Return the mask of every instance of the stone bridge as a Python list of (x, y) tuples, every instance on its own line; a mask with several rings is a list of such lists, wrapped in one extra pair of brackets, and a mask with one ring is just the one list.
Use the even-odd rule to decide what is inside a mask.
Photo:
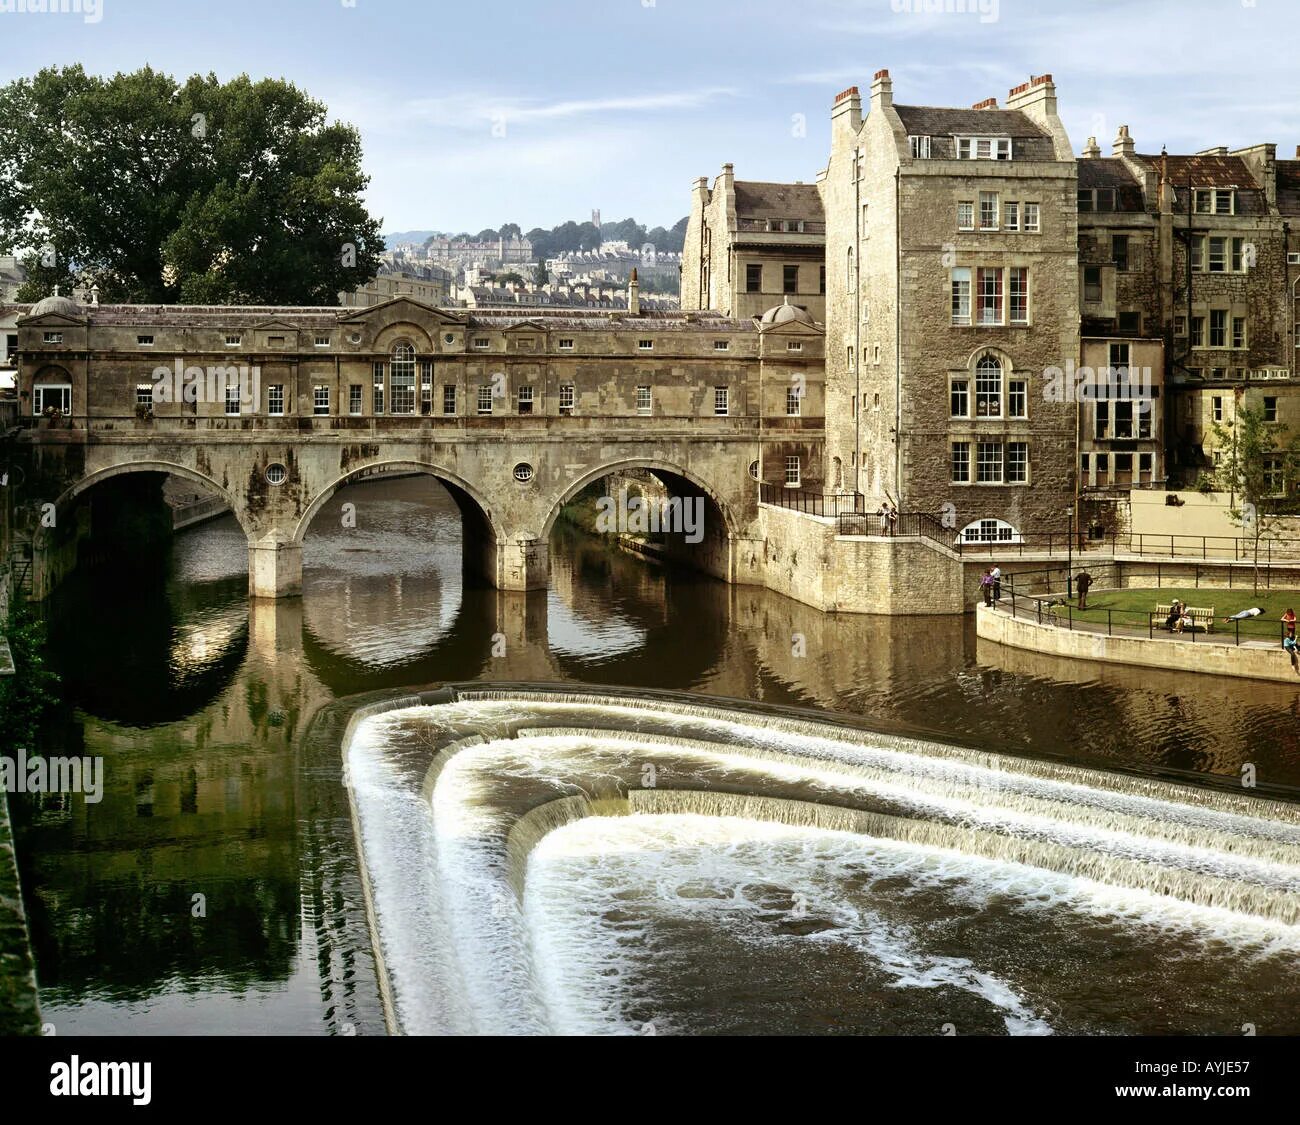
[[(703, 539), (672, 544), (702, 570), (732, 582), (745, 581), (739, 557), (758, 536), (757, 480), (818, 487), (821, 462), (821, 329), (795, 312), (763, 322), (730, 320), (710, 313), (562, 315), (530, 310), (507, 313), (435, 309), (405, 298), (364, 309), (278, 309), (105, 306), (84, 309), (54, 296), (20, 319), (18, 462), (24, 473), (19, 505), (30, 517), (38, 597), (57, 580), (51, 557), (78, 502), (111, 478), (133, 473), (169, 474), (199, 483), (226, 501), (248, 538), (250, 594), (274, 599), (301, 592), (302, 545), (314, 517), (340, 487), (380, 472), (425, 472), (445, 484), (464, 516), (467, 562), (500, 590), (529, 590), (547, 586), (549, 534), (562, 506), (591, 482), (633, 468), (651, 470), (675, 496), (703, 499)], [(789, 387), (801, 388), (792, 408)], [(212, 392), (214, 366), (222, 385)]]

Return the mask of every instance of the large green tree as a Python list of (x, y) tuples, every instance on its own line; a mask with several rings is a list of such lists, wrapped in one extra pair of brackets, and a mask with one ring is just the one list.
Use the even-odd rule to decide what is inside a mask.
[(333, 304), (339, 291), (353, 289), (375, 274), (383, 246), (379, 226), (359, 198), (369, 179), (362, 172), (360, 138), (353, 126), (328, 122), (325, 107), (285, 81), (193, 76), (183, 84), (150, 68), (102, 79), (73, 66), (48, 69), (0, 88), (0, 246), (19, 254), (30, 272), (21, 299), (38, 299), (58, 284), (98, 284), (102, 301), (141, 302)]

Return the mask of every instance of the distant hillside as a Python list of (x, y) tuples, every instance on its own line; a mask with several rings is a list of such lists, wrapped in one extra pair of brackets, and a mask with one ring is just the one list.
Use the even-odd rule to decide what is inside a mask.
[[(657, 227), (648, 229), (634, 219), (604, 222), (599, 232), (590, 222), (577, 223), (571, 220), (549, 230), (534, 228), (525, 234), (533, 244), (535, 260), (542, 261), (565, 252), (593, 249), (603, 241), (625, 241), (637, 249), (649, 243), (661, 252), (682, 252), (687, 221), (685, 216), (671, 228)], [(454, 236), (440, 231), (416, 230), (384, 234), (386, 244), (389, 249), (400, 243), (423, 244), (432, 237), (459, 237), (476, 241), (494, 241), (499, 237), (520, 237), (524, 233), (517, 224), (509, 223), (498, 229), (485, 229), (477, 233), (459, 232)]]
[(410, 243), (421, 245), (428, 239), (436, 235), (441, 237), (444, 232), (429, 230), (409, 230), (411, 231), (394, 232), (384, 234), (386, 248), (391, 249), (399, 244)]

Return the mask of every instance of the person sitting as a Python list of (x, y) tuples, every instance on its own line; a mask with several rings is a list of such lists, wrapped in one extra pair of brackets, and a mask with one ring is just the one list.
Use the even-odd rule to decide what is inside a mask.
[(1183, 608), (1181, 603), (1176, 598), (1172, 603), (1164, 627), (1166, 631), (1171, 632), (1175, 631), (1175, 626), (1180, 624), (1183, 613)]
[(1294, 640), (1296, 637), (1296, 625), (1297, 621), (1295, 611), (1291, 608), (1287, 608), (1281, 619), (1285, 627), (1287, 635)]

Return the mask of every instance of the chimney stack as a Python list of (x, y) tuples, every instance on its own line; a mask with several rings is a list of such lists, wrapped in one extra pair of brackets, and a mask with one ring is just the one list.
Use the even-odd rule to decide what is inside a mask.
[(1122, 156), (1132, 157), (1135, 152), (1135, 144), (1127, 125), (1121, 125), (1113, 144), (1112, 155), (1117, 157)]
[(1100, 158), (1100, 150), (1096, 136), (1090, 136), (1082, 154), (1083, 158)]
[(858, 87), (852, 86), (836, 95), (831, 116), (832, 130), (833, 134), (846, 130), (855, 136), (860, 129), (862, 121), (861, 100)]
[(628, 289), (628, 308), (630, 316), (639, 316), (641, 312), (639, 288), (638, 270), (634, 267), (631, 272)]
[(873, 106), (892, 106), (892, 82), (888, 69), (881, 69), (874, 74), (871, 92), (871, 98)]
[(972, 108), (976, 110), (995, 109), (999, 106), (995, 97), (990, 97), (974, 104)]

